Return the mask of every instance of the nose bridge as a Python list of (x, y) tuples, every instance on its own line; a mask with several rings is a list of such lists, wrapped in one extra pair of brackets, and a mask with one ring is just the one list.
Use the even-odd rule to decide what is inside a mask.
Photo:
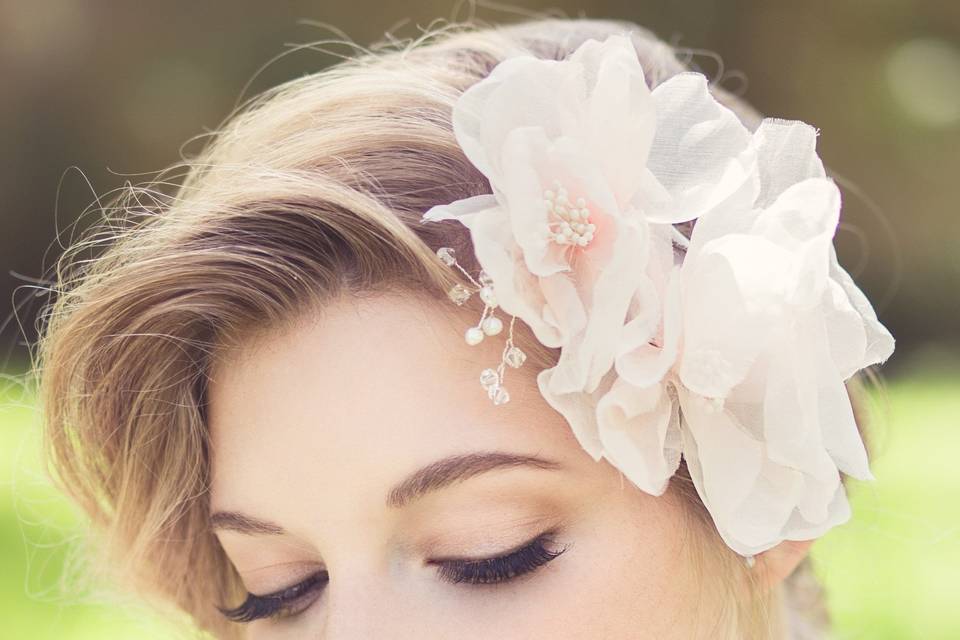
[(329, 580), (323, 592), (321, 633), (317, 637), (327, 640), (422, 640), (426, 638), (442, 640), (429, 607), (430, 589), (424, 584), (414, 556), (407, 548), (401, 550), (382, 534), (389, 526), (362, 513), (353, 512), (331, 520), (341, 525), (333, 528), (335, 532), (321, 546), (329, 550), (325, 557)]
[(410, 604), (402, 592), (391, 583), (388, 576), (369, 570), (361, 572), (355, 570), (339, 579), (333, 574), (327, 588), (326, 611), (324, 631), (321, 637), (325, 640), (356, 640), (367, 639), (400, 640), (414, 637), (409, 618)]

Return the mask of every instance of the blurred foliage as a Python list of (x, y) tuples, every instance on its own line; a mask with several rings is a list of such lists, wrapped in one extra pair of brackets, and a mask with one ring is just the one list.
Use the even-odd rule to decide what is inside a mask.
[[(960, 477), (956, 470), (956, 457), (960, 449), (960, 430), (944, 430), (960, 413), (960, 377), (916, 374), (890, 384), (886, 399), (874, 392), (879, 450), (871, 465), (876, 481), (851, 485), (853, 519), (817, 541), (813, 547), (814, 567), (824, 582), (838, 638), (881, 640), (944, 640), (960, 638), (960, 618), (955, 607), (960, 598), (960, 510), (956, 509), (956, 497), (960, 492)], [(77, 554), (79, 518), (45, 481), (38, 462), (37, 417), (30, 394), (11, 384), (0, 395), (0, 548), (3, 554), (3, 569), (0, 573), (0, 617), (5, 638), (49, 640), (144, 638), (170, 639), (183, 636), (172, 625), (114, 594), (74, 586), (83, 583), (82, 563), (63, 563)]]
[[(960, 350), (956, 329), (960, 322), (960, 215), (960, 187), (960, 3), (955, 0), (599, 0), (517, 3), (509, 11), (480, 3), (428, 0), (407, 3), (225, 0), (130, 3), (107, 0), (59, 0), (55, 3), (1, 0), (0, 5), (0, 251), (7, 268), (0, 290), (7, 301), (17, 285), (26, 285), (15, 297), (29, 338), (40, 303), (32, 283), (51, 267), (63, 243), (99, 215), (98, 208), (127, 180), (137, 183), (183, 155), (194, 153), (201, 142), (190, 138), (216, 129), (236, 103), (286, 79), (317, 71), (351, 53), (350, 46), (334, 44), (298, 48), (294, 45), (346, 37), (364, 46), (380, 39), (388, 29), (398, 37), (415, 37), (435, 20), (475, 17), (492, 22), (515, 22), (533, 11), (631, 20), (648, 27), (673, 44), (689, 49), (693, 63), (724, 86), (741, 93), (764, 113), (807, 121), (822, 129), (821, 153), (829, 167), (849, 185), (838, 243), (841, 259), (870, 295), (901, 346), (891, 365), (924, 344)], [(265, 62), (285, 51), (285, 55), (257, 73)], [(7, 335), (19, 334), (14, 322), (9, 322)]]

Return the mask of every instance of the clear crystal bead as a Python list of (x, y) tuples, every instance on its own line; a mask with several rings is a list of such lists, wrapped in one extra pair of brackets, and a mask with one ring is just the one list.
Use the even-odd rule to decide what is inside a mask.
[(454, 266), (455, 262), (455, 253), (453, 249), (449, 247), (440, 247), (436, 252), (441, 261), (448, 266)]
[(489, 388), (489, 395), (495, 405), (501, 405), (507, 403), (510, 398), (509, 394), (505, 388), (499, 385)]
[(527, 355), (518, 347), (512, 346), (507, 351), (504, 357), (508, 365), (514, 368), (518, 368), (525, 362)]
[(480, 377), (480, 384), (486, 389), (499, 383), (499, 376), (495, 370), (490, 368), (482, 370)]
[(453, 302), (459, 306), (462, 305), (471, 297), (471, 293), (469, 289), (463, 285), (458, 283), (451, 288), (448, 292), (448, 296)]

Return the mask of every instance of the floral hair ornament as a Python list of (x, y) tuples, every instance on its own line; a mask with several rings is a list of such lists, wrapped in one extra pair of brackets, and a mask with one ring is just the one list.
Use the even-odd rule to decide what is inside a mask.
[[(493, 192), (435, 206), (424, 214), (423, 221), (455, 220), (468, 228), (483, 280), (474, 284), (491, 294), (477, 331), (467, 332), (467, 341), (498, 332), (482, 330), (493, 306), (528, 325), (539, 342), (561, 352), (556, 365), (537, 374), (538, 387), (546, 401), (566, 418), (580, 444), (596, 461), (605, 458), (645, 492), (661, 496), (683, 457), (699, 494), (725, 543), (747, 559), (784, 541), (816, 538), (849, 518), (850, 510), (840, 472), (865, 480), (873, 478), (844, 382), (859, 370), (888, 359), (895, 344), (862, 292), (838, 263), (833, 244), (841, 207), (840, 193), (816, 154), (817, 130), (802, 122), (767, 118), (752, 133), (709, 93), (707, 78), (695, 72), (679, 73), (650, 91), (629, 35), (586, 41), (565, 61), (544, 60), (524, 55), (506, 59), (459, 97), (452, 115), (455, 137), (470, 161), (488, 178)], [(502, 386), (502, 367), (498, 376), (482, 375), (484, 387)], [(446, 247), (438, 252), (447, 264), (458, 266)]]

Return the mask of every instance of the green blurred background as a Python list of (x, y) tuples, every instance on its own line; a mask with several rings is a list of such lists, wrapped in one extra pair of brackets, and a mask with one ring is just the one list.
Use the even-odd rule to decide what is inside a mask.
[(839, 638), (960, 638), (960, 337), (960, 37), (960, 1), (951, 0), (623, 0), (492, 5), (417, 0), (407, 3), (226, 0), (133, 3), (116, 0), (0, 0), (0, 246), (6, 367), (0, 409), (0, 638), (60, 639), (177, 638), (177, 631), (123, 596), (83, 582), (83, 566), (76, 563), (82, 521), (46, 484), (36, 452), (38, 419), (30, 389), (22, 377), (47, 274), (63, 245), (99, 216), (99, 206), (128, 181), (136, 183), (198, 147), (192, 137), (214, 129), (239, 101), (287, 79), (322, 69), (352, 50), (344, 44), (297, 45), (347, 38), (363, 45), (382, 39), (386, 30), (401, 38), (415, 37), (436, 19), (463, 19), (472, 14), (490, 22), (513, 22), (533, 13), (633, 20), (685, 50), (697, 67), (769, 115), (806, 120), (821, 129), (820, 154), (845, 187), (844, 219), (837, 240), (841, 260), (876, 304), (880, 317), (898, 339), (898, 351), (885, 368), (887, 395), (874, 394), (881, 453), (872, 464), (878, 481), (853, 486), (854, 519), (814, 544), (815, 566), (826, 587)]

